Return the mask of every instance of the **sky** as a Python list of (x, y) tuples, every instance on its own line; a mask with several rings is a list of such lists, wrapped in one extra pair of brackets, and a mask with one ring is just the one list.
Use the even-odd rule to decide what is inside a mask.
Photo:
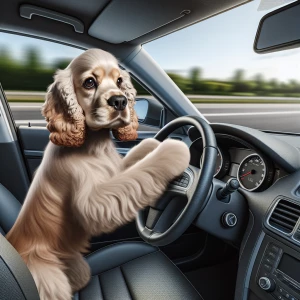
[[(269, 11), (258, 11), (260, 1), (254, 1), (236, 8), (161, 38), (144, 45), (144, 47), (159, 64), (166, 70), (187, 70), (195, 66), (201, 67), (204, 73), (204, 77), (210, 78), (226, 79), (233, 75), (233, 70), (240, 68), (245, 69), (247, 77), (253, 77), (256, 73), (261, 73), (267, 78), (277, 78), (284, 82), (290, 79), (296, 79), (300, 80), (300, 48), (268, 54), (256, 54), (253, 50), (253, 44), (260, 19)], [(264, 2), (277, 2), (282, 3), (288, 1), (280, 0), (265, 0)]]
[[(258, 73), (262, 73), (266, 79), (276, 78), (283, 82), (292, 79), (300, 80), (300, 48), (275, 53), (259, 55), (253, 51), (253, 42), (260, 19), (269, 11), (258, 11), (260, 1), (256, 0), (249, 3), (174, 33), (151, 42), (142, 46), (166, 71), (179, 71), (184, 75), (188, 74), (188, 70), (193, 67), (201, 67), (205, 78), (226, 80), (232, 77), (234, 69), (245, 69), (247, 78), (251, 78)], [(64, 58), (71, 59), (82, 53), (82, 50), (36, 39), (14, 35), (0, 33), (0, 47), (6, 46), (15, 58), (22, 60), (25, 48), (32, 47), (39, 49), (42, 58), (45, 62), (50, 63), (55, 60)], [(286, 2), (291, 0), (263, 0), (265, 3)]]

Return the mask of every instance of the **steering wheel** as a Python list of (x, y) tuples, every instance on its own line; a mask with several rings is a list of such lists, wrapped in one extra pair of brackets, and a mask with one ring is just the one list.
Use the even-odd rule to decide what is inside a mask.
[(139, 212), (136, 219), (137, 230), (142, 239), (148, 243), (155, 246), (161, 246), (169, 244), (181, 236), (192, 223), (204, 207), (210, 193), (214, 174), (217, 155), (217, 145), (214, 133), (207, 121), (202, 118), (195, 116), (184, 116), (171, 121), (158, 132), (155, 137), (159, 141), (163, 141), (175, 130), (186, 125), (193, 125), (199, 132), (203, 141), (203, 160), (201, 169), (195, 167), (191, 165), (185, 170), (182, 176), (171, 183), (168, 189), (162, 197), (155, 205)]

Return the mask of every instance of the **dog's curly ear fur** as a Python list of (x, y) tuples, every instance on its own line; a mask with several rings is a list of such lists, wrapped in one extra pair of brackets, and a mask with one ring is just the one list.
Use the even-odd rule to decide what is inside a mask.
[(42, 113), (48, 123), (47, 128), (50, 132), (50, 140), (55, 144), (60, 146), (75, 147), (79, 147), (85, 142), (85, 119), (82, 108), (78, 103), (74, 88), (71, 71), (68, 67), (67, 69), (57, 71), (54, 77), (54, 82), (48, 88), (46, 96), (46, 100), (42, 108)]
[(131, 122), (129, 125), (116, 129), (112, 130), (113, 134), (115, 138), (121, 141), (127, 141), (136, 140), (138, 136), (137, 130), (139, 125), (138, 120), (138, 118), (134, 109), (135, 102), (136, 92), (131, 81), (130, 76), (126, 71), (122, 70), (121, 69), (121, 74), (123, 79), (123, 83), (122, 83), (120, 88), (124, 93), (128, 100), (128, 104), (130, 112)]

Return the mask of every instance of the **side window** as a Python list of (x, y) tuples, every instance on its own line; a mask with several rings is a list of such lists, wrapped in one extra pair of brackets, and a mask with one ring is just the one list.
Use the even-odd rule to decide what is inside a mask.
[[(46, 89), (53, 81), (53, 75), (57, 69), (64, 69), (70, 62), (74, 58), (84, 52), (84, 50), (51, 42), (33, 38), (3, 33), (0, 33), (0, 81), (4, 90), (10, 106), (14, 120), (17, 125), (28, 125), (29, 121), (32, 126), (45, 126), (46, 124), (40, 110), (44, 101)], [(140, 97), (150, 96), (138, 83), (133, 81), (134, 85)], [(141, 124), (139, 130), (157, 130), (156, 128), (147, 126)]]
[(4, 90), (12, 111), (13, 116), (17, 125), (26, 125), (30, 122), (33, 126), (36, 125), (41, 126), (45, 125), (44, 119), (40, 112), (40, 108), (44, 100), (46, 89), (53, 81), (53, 75), (56, 69), (62, 69), (66, 67), (73, 58), (81, 54), (83, 50), (47, 41), (21, 36), (3, 33), (0, 33), (0, 81)]

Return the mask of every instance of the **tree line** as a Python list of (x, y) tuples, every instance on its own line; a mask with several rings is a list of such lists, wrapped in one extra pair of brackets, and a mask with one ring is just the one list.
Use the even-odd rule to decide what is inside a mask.
[(291, 96), (300, 97), (300, 82), (292, 78), (289, 82), (281, 82), (275, 78), (268, 80), (266, 80), (262, 74), (258, 73), (250, 79), (246, 79), (246, 71), (242, 69), (235, 70), (231, 78), (227, 80), (209, 80), (202, 77), (203, 72), (201, 68), (196, 67), (191, 69), (187, 77), (181, 76), (175, 73), (167, 73), (185, 94), (229, 95), (270, 96)]
[[(218, 95), (231, 95), (290, 96), (300, 97), (300, 82), (296, 80), (291, 80), (288, 82), (281, 82), (276, 78), (269, 80), (264, 79), (263, 74), (257, 74), (251, 79), (246, 79), (245, 70), (241, 69), (235, 70), (232, 76), (229, 80), (211, 80), (204, 78), (202, 68), (195, 67), (190, 70), (188, 76), (183, 76), (173, 72), (168, 72), (169, 76), (185, 94)], [(70, 60), (63, 59), (57, 60), (50, 64), (46, 64), (41, 58), (40, 53), (34, 48), (26, 49), (23, 60), (18, 60), (11, 56), (10, 52), (5, 47), (0, 50), (0, 82), (5, 90), (43, 91), (46, 91), (47, 87), (52, 83), (54, 72), (58, 69), (63, 69), (69, 64)], [(138, 83), (133, 82), (139, 94), (148, 94)]]

